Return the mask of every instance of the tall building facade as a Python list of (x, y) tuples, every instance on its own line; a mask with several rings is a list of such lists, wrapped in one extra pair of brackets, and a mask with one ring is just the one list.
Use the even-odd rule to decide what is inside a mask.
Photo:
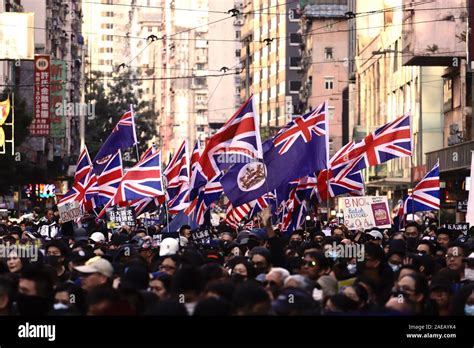
[[(412, 114), (412, 126), (414, 155), (410, 158), (395, 159), (378, 166), (369, 168), (366, 172), (366, 186), (371, 193), (385, 194), (396, 203), (426, 172), (433, 163), (427, 163), (427, 153), (437, 150), (443, 142), (444, 135), (443, 88), (443, 77), (448, 58), (462, 57), (462, 52), (454, 52), (452, 38), (459, 24), (450, 17), (451, 11), (445, 9), (445, 2), (436, 1), (425, 4), (416, 3), (400, 0), (387, 2), (381, 0), (368, 3), (356, 1), (356, 46), (355, 67), (356, 89), (354, 138), (359, 139), (381, 125), (405, 113)], [(423, 19), (414, 20), (418, 13)], [(441, 7), (440, 11), (436, 11), (435, 7)], [(453, 35), (444, 35), (448, 31)]]
[(233, 17), (227, 12), (234, 9), (242, 11), (242, 2), (237, 0), (202, 0), (198, 1), (184, 0), (167, 0), (164, 4), (164, 36), (161, 62), (163, 77), (161, 87), (160, 130), (159, 128), (160, 141), (165, 152), (173, 152), (185, 138), (192, 144), (197, 140), (204, 146), (206, 140), (223, 125), (240, 106), (240, 75), (235, 71), (240, 72), (241, 30), (244, 18), (240, 15)]
[[(240, 40), (242, 27), (244, 23), (243, 10), (243, 4), (242, 0), (209, 0), (209, 20), (209, 33), (209, 74), (224, 74), (226, 76), (210, 78), (208, 80), (209, 91), (208, 108), (208, 120), (211, 134), (219, 129), (231, 116), (239, 107), (241, 103), (241, 76), (240, 78), (241, 65), (240, 58), (242, 50), (242, 44)], [(233, 17), (227, 20), (218, 21), (224, 16), (222, 15), (231, 9), (235, 9), (240, 12)]]
[(300, 89), (302, 85), (299, 47), (299, 43), (290, 40), (298, 33), (300, 16), (297, 3), (280, 0), (258, 0), (254, 1), (244, 0), (245, 21), (241, 35), (243, 46), (241, 52), (242, 70), (241, 79), (242, 83), (241, 94), (242, 100), (253, 92), (257, 112), (259, 113), (262, 130), (262, 136), (268, 135), (266, 129), (272, 131), (285, 125), (295, 115), (301, 114), (299, 98)]
[(329, 152), (331, 156), (348, 141), (348, 71), (349, 61), (348, 50), (349, 46), (348, 23), (346, 16), (348, 9), (347, 0), (319, 1), (301, 1), (301, 34), (290, 34), (290, 44), (296, 44), (299, 40), (301, 53), (301, 70), (303, 83), (300, 92), (300, 109), (305, 111), (313, 108), (328, 100), (328, 113), (330, 134), (329, 141)]

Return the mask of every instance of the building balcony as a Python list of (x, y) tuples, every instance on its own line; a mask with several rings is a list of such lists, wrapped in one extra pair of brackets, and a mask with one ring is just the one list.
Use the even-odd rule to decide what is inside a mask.
[(334, 18), (345, 17), (348, 10), (348, 0), (300, 0), (300, 6), (303, 10), (303, 16), (309, 19), (314, 18)]
[[(445, 1), (437, 0), (428, 2), (429, 4), (412, 7), (412, 11), (404, 11), (402, 31), (402, 65), (430, 66), (452, 66), (455, 58), (466, 57), (466, 36), (467, 18), (468, 16), (465, 1), (461, 0), (456, 0), (450, 3), (451, 9), (447, 10)], [(410, 9), (411, 0), (403, 0), (404, 6)], [(439, 11), (434, 10), (438, 7), (440, 7)]]

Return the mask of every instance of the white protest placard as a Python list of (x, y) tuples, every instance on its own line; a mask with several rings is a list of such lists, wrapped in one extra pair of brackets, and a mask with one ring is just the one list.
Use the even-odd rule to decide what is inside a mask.
[(58, 212), (59, 210), (61, 220), (63, 223), (66, 222), (74, 220), (82, 215), (82, 212), (80, 207), (79, 202), (74, 201), (72, 202), (63, 204), (58, 206)]
[(361, 228), (365, 230), (373, 228), (391, 228), (391, 223), (387, 197), (377, 196), (362, 196), (358, 197), (345, 197), (339, 198), (339, 207), (342, 208), (344, 216), (344, 225), (349, 229), (355, 230)]

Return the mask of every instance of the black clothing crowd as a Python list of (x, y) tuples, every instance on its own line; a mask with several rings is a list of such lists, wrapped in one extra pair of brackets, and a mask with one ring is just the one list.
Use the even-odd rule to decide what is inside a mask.
[(5, 315), (220, 315), (458, 315), (474, 315), (474, 239), (471, 229), (467, 235), (438, 227), (436, 219), (422, 225), (410, 221), (401, 232), (395, 229), (350, 231), (343, 225), (323, 225), (315, 219), (308, 220), (304, 228), (288, 235), (271, 226), (271, 213), (264, 211), (262, 215), (263, 228), (235, 231), (223, 223), (208, 229), (210, 239), (197, 240), (189, 225), (184, 225), (175, 233), (164, 233), (160, 225), (144, 226), (139, 222), (132, 228), (125, 226), (111, 230), (91, 217), (83, 217), (79, 228), (71, 222), (61, 224), (57, 212), (48, 209), (41, 218), (38, 212), (19, 221), (0, 220), (0, 314)]

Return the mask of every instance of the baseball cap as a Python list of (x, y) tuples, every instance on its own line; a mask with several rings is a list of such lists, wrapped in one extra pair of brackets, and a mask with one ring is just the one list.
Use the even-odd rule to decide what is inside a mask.
[(373, 238), (382, 240), (383, 238), (382, 232), (381, 234), (380, 232), (376, 230), (373, 230), (369, 232), (368, 231), (368, 235), (372, 236)]
[(242, 232), (239, 232), (236, 238), (237, 243), (240, 245), (247, 244), (249, 237), (249, 232), (245, 231), (240, 231)]
[(74, 234), (73, 234), (75, 242), (84, 240), (87, 241), (89, 237), (87, 231), (83, 228), (78, 228), (74, 229)]
[(100, 257), (99, 255), (88, 260), (83, 266), (78, 266), (74, 268), (81, 273), (99, 273), (111, 279), (113, 272), (113, 268), (111, 263), (105, 259)]
[(173, 238), (166, 238), (161, 242), (160, 247), (159, 256), (162, 256), (173, 255), (177, 253), (179, 249), (179, 245), (177, 240)]
[(100, 243), (105, 241), (105, 237), (103, 233), (101, 232), (94, 232), (90, 237), (90, 239), (94, 241), (96, 243)]
[(254, 236), (259, 240), (266, 240), (267, 238), (267, 234), (266, 229), (262, 228), (258, 228), (260, 229), (253, 229), (249, 232), (249, 236)]

